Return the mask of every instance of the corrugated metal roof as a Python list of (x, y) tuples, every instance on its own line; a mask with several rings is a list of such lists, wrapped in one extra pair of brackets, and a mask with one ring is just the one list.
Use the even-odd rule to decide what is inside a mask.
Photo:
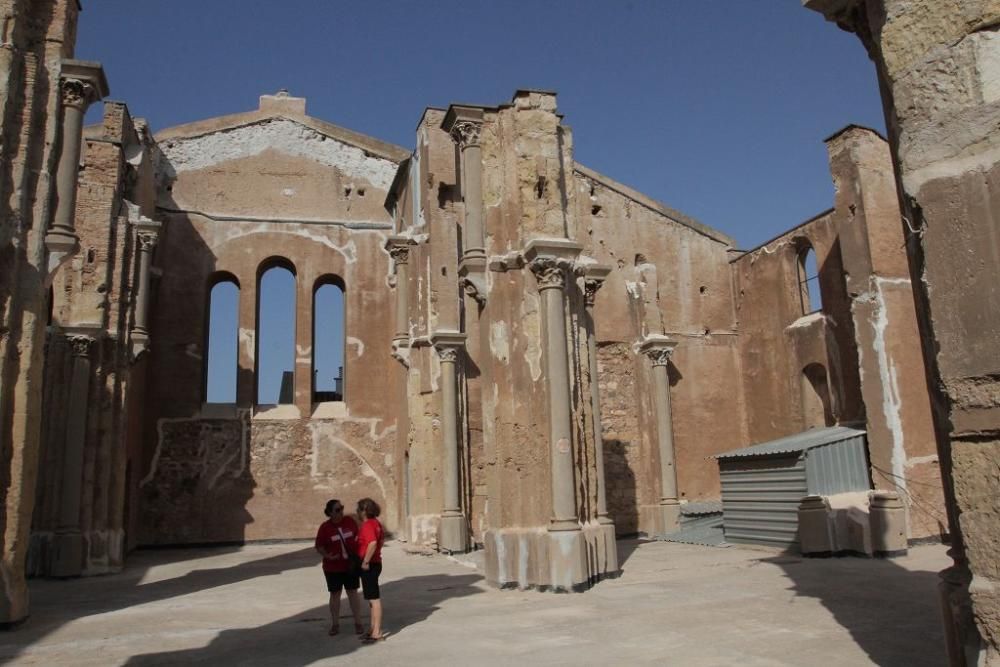
[(801, 433), (716, 455), (710, 458), (725, 460), (746, 457), (755, 457), (776, 454), (801, 452), (816, 447), (823, 446), (866, 435), (866, 431), (844, 426), (815, 428)]

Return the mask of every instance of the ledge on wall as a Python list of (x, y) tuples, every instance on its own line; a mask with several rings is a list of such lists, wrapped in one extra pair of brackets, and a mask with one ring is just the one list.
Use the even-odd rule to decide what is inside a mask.
[(301, 418), (301, 414), (297, 406), (293, 404), (264, 404), (256, 407), (253, 417), (256, 420), (288, 420)]
[(311, 417), (315, 419), (334, 418), (346, 418), (348, 414), (345, 401), (330, 401), (330, 402), (314, 403)]

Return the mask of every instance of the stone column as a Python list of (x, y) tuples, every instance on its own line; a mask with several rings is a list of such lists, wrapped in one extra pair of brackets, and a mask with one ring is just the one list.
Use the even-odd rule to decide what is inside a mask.
[(48, 275), (50, 279), (57, 269), (78, 250), (78, 240), (74, 224), (78, 173), (81, 152), (83, 121), (87, 109), (91, 104), (108, 94), (108, 86), (100, 64), (66, 59), (62, 64), (62, 76), (59, 82), (62, 102), (62, 145), (56, 173), (56, 195), (55, 210), (51, 226), (45, 238), (45, 243), (49, 252)]
[(133, 358), (137, 358), (148, 349), (149, 341), (148, 307), (149, 305), (152, 256), (159, 239), (160, 223), (145, 218), (141, 218), (136, 224), (137, 232), (138, 266), (138, 283), (135, 295), (134, 323), (131, 333), (132, 352)]
[(597, 292), (610, 272), (610, 268), (597, 265), (588, 265), (584, 272), (584, 294), (588, 325), (588, 361), (590, 369), (590, 387), (593, 418), (597, 485), (597, 521), (602, 524), (614, 524), (608, 515), (606, 493), (606, 484), (603, 453), (603, 440), (598, 379), (597, 374), (598, 363), (597, 354), (596, 328), (593, 311)]
[(482, 175), (482, 158), (480, 139), (483, 123), (483, 109), (451, 105), (441, 127), (449, 132), (460, 151), (460, 163), (461, 185), (465, 216), (463, 231), (463, 252), (459, 267), (459, 274), (464, 290), (482, 305), (486, 295), (484, 274), (486, 267), (485, 238), (483, 218)]
[(579, 245), (565, 240), (554, 242), (532, 241), (524, 253), (536, 278), (541, 298), (545, 329), (545, 363), (549, 404), (552, 508), (553, 512), (549, 527), (550, 531), (580, 530), (576, 504), (572, 447), (572, 425), (564, 290), (566, 286), (567, 272), (579, 251)]
[(82, 535), (80, 527), (80, 509), (91, 366), (89, 354), (96, 337), (79, 333), (66, 333), (66, 338), (72, 350), (73, 365), (67, 415), (64, 453), (59, 494), (59, 509), (57, 526), (53, 541), (51, 575), (58, 577), (78, 576), (82, 573), (84, 556)]
[(680, 509), (672, 429), (672, 417), (670, 399), (668, 368), (669, 360), (676, 346), (676, 342), (663, 335), (652, 334), (646, 337), (640, 346), (640, 351), (652, 360), (655, 389), (658, 447), (660, 458), (661, 480), (661, 495), (658, 528), (662, 534), (672, 532), (679, 526)]
[(384, 245), (395, 263), (396, 289), (396, 305), (395, 330), (393, 341), (395, 346), (407, 346), (409, 339), (409, 322), (408, 318), (409, 300), (409, 283), (408, 260), (411, 245), (416, 245), (412, 239), (401, 236), (390, 236)]
[(439, 355), (441, 371), (440, 380), (442, 395), (442, 426), (444, 438), (443, 466), (444, 470), (444, 507), (441, 515), (438, 542), (439, 547), (443, 552), (460, 553), (468, 551), (468, 530), (465, 516), (462, 511), (460, 494), (459, 435), (457, 377), (457, 363), (465, 341), (465, 335), (456, 331), (438, 331), (432, 335), (431, 340)]

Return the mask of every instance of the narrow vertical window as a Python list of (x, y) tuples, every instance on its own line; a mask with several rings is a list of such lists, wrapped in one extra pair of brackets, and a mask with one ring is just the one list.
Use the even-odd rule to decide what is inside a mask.
[(285, 260), (277, 260), (264, 265), (264, 270), (259, 274), (257, 324), (257, 405), (290, 404), (294, 402), (295, 324), (295, 278), (294, 267)]
[(801, 302), (801, 309), (803, 315), (822, 310), (822, 300), (819, 282), (819, 272), (815, 253), (811, 246), (806, 245), (800, 252), (798, 258), (798, 271), (799, 291)]
[(314, 290), (313, 309), (313, 402), (317, 403), (344, 400), (344, 354), (345, 346), (344, 291), (342, 282), (335, 277), (329, 276), (319, 280)]
[(235, 278), (227, 274), (218, 278), (210, 289), (209, 295), (205, 399), (207, 403), (236, 404), (238, 357), (238, 307), (240, 288)]

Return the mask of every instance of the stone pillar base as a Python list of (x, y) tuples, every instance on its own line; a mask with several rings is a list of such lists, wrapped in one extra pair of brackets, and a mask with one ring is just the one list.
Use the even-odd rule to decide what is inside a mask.
[(656, 531), (657, 535), (665, 535), (674, 532), (679, 529), (680, 524), (681, 508), (678, 501), (674, 500), (670, 502), (661, 502), (657, 507), (657, 520)]
[(52, 551), (50, 576), (57, 577), (76, 577), (82, 575), (83, 565), (83, 535), (78, 531), (64, 533), (58, 532), (54, 535), (52, 543)]
[(438, 549), (443, 552), (450, 553), (464, 553), (469, 550), (468, 529), (465, 517), (459, 513), (452, 514), (442, 514), (440, 518), (438, 540)]
[(590, 523), (574, 531), (568, 530), (551, 531), (543, 527), (490, 530), (485, 533), (484, 540), (487, 582), (500, 588), (530, 589), (555, 592), (582, 592), (601, 579), (618, 576), (619, 570), (613, 525)]

